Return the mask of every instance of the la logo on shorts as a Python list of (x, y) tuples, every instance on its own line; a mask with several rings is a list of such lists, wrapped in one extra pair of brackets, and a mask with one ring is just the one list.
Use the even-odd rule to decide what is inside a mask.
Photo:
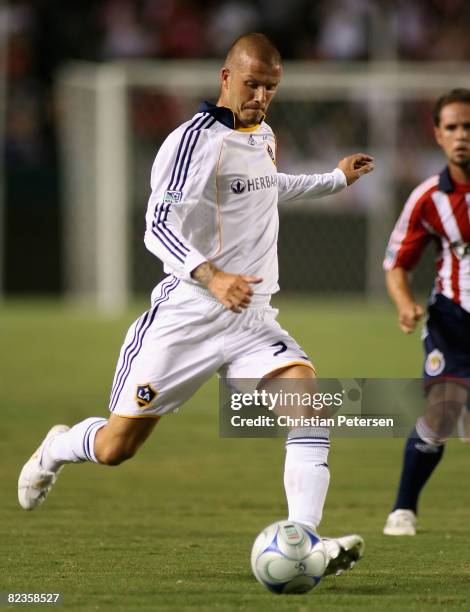
[(141, 385), (137, 386), (135, 399), (139, 407), (143, 408), (148, 407), (155, 398), (157, 396), (157, 392), (154, 390), (150, 384)]
[(445, 359), (443, 353), (438, 350), (439, 349), (435, 349), (430, 353), (429, 353), (426, 359), (425, 365), (425, 369), (426, 373), (430, 376), (435, 376), (439, 374), (444, 370), (445, 366)]

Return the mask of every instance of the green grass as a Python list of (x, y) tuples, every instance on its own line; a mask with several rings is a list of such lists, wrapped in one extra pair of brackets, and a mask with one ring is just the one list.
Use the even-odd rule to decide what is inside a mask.
[[(248, 559), (252, 541), (263, 526), (286, 515), (282, 484), (283, 446), (281, 439), (221, 439), (218, 435), (216, 381), (205, 386), (178, 414), (164, 418), (137, 457), (116, 469), (92, 465), (68, 466), (47, 502), (32, 514), (20, 510), (15, 496), (18, 470), (53, 422), (73, 423), (89, 415), (104, 415), (116, 358), (125, 330), (139, 311), (137, 307), (120, 319), (108, 319), (50, 302), (8, 303), (0, 309), (0, 404), (2, 408), (0, 483), (0, 591), (63, 593), (63, 607), (72, 610), (290, 610), (464, 610), (470, 608), (470, 558), (468, 554), (468, 490), (466, 486), (470, 449), (457, 441), (450, 442), (444, 460), (423, 495), (419, 538), (399, 539), (381, 537), (381, 527), (393, 500), (402, 450), (403, 440), (337, 438), (330, 454), (332, 481), (320, 533), (332, 535), (358, 531), (367, 539), (366, 557), (352, 572), (338, 578), (326, 578), (314, 592), (303, 596), (280, 597), (267, 592), (252, 578)], [(321, 301), (280, 299), (281, 322), (310, 354), (323, 377), (418, 377), (422, 366), (419, 337), (406, 337), (398, 332), (391, 307), (348, 300)]]

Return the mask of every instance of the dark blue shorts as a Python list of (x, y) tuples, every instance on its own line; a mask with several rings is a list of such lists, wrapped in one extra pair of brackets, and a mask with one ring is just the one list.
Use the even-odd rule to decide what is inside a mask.
[(441, 294), (437, 294), (431, 298), (428, 307), (428, 316), (423, 333), (423, 339), (425, 355), (424, 370), (423, 374), (425, 387), (437, 382), (455, 379), (470, 388), (470, 313), (466, 311), (459, 305)]

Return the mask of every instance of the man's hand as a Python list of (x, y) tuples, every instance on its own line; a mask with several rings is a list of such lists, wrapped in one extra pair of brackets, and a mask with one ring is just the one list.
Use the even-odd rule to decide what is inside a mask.
[(397, 306), (398, 314), (398, 323), (400, 328), (403, 332), (408, 334), (414, 331), (418, 322), (422, 317), (424, 313), (424, 309), (418, 304), (414, 302), (408, 302), (401, 305)]
[(373, 158), (367, 154), (358, 153), (341, 159), (337, 167), (342, 170), (346, 177), (347, 185), (351, 185), (353, 183), (363, 175), (370, 172), (374, 169)]
[(236, 313), (239, 313), (250, 304), (253, 291), (250, 284), (256, 284), (262, 282), (261, 278), (253, 276), (226, 273), (218, 269), (211, 262), (205, 262), (192, 271), (191, 276), (205, 286), (216, 298), (221, 303), (228, 309)]
[(403, 332), (408, 334), (414, 331), (418, 322), (424, 314), (424, 310), (414, 299), (411, 288), (407, 270), (401, 267), (396, 267), (386, 271), (386, 283), (388, 291), (396, 306), (398, 317), (398, 323), (400, 328)]

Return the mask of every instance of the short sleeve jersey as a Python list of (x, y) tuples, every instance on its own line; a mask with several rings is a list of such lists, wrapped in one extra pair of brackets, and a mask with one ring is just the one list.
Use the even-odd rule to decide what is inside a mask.
[(429, 178), (417, 187), (409, 197), (391, 235), (387, 248), (384, 263), (384, 269), (388, 270), (398, 267), (410, 270), (415, 267), (424, 249), (429, 242), (434, 242), (437, 248), (435, 290), (462, 306), (466, 311), (470, 312), (470, 184), (457, 184), (451, 177), (447, 166), (440, 174)]

